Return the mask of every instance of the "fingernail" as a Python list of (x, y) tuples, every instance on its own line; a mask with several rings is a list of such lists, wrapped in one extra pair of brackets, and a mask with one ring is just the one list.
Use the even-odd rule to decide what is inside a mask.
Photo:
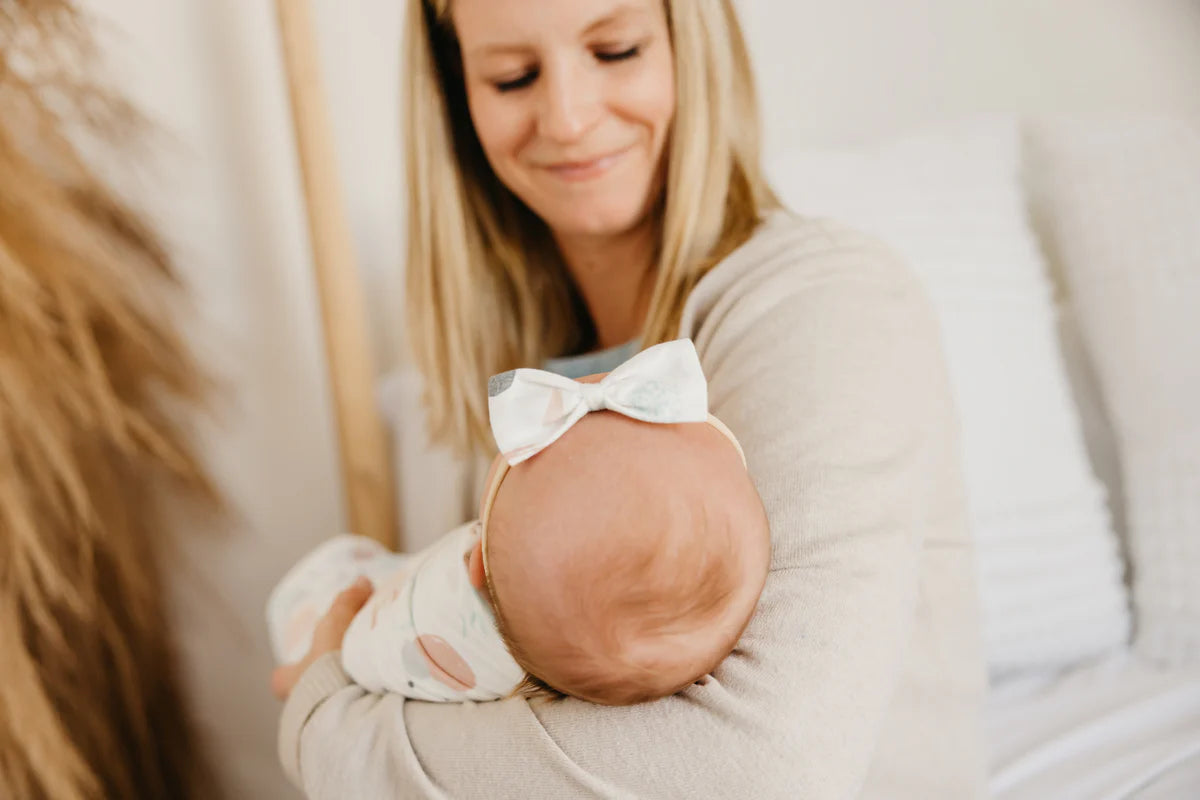
[(366, 589), (371, 588), (372, 584), (368, 578), (364, 576), (359, 576), (353, 584), (353, 588), (360, 589)]

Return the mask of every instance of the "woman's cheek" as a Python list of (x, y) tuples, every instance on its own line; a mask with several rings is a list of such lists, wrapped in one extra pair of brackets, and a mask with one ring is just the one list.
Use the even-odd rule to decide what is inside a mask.
[(521, 120), (523, 114), (514, 103), (488, 87), (476, 92), (480, 98), (471, 103), (472, 121), (478, 138), (489, 161), (495, 166), (500, 161), (510, 156), (520, 140)]
[(675, 93), (673, 61), (668, 50), (660, 48), (661, 52), (657, 55), (648, 57), (649, 62), (636, 85), (630, 88), (631, 102), (636, 102), (642, 110), (643, 117), (654, 122), (657, 132), (669, 125), (675, 111)]

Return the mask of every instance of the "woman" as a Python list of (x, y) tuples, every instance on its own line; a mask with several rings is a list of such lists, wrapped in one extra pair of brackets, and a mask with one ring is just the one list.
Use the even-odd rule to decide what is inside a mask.
[(280, 728), (280, 756), (289, 774), (312, 798), (453, 797), (971, 797), (981, 794), (983, 761), (978, 715), (983, 684), (956, 430), (936, 321), (913, 275), (877, 242), (844, 228), (779, 212), (759, 169), (757, 117), (749, 63), (730, 0), (412, 0), (408, 20), (409, 336), (422, 375), (430, 435), (480, 462), (492, 454), (483, 387), (488, 376), (516, 366), (546, 364), (569, 374), (604, 371), (637, 348), (684, 336), (694, 339), (710, 383), (710, 409), (738, 435), (772, 524), (772, 571), (754, 618), (734, 653), (706, 680), (665, 701), (625, 708), (512, 700), (480, 705), (434, 705), (366, 694), (345, 677), (337, 652), (345, 627), (368, 593), (348, 589), (323, 622), (308, 658), (275, 674), (276, 693), (288, 697)]

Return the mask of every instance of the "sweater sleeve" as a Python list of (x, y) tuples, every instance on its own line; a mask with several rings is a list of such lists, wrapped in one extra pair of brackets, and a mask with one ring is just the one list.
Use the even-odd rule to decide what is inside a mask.
[(796, 246), (765, 254), (752, 265), (723, 263), (735, 276), (709, 275), (715, 294), (701, 283), (685, 311), (684, 332), (695, 340), (709, 381), (711, 410), (739, 437), (771, 523), (773, 563), (758, 609), (736, 650), (715, 672), (673, 697), (635, 707), (605, 708), (570, 699), (548, 704), (515, 699), (483, 704), (432, 704), (369, 694), (336, 676), (333, 658), (315, 664), (286, 705), (280, 736), (282, 760), (312, 799), (428, 797), (849, 798), (863, 787), (904, 661), (918, 593), (922, 546), (937, 513), (930, 441), (944, 442), (956, 418), (943, 412), (949, 407), (938, 326), (916, 279), (888, 251), (861, 243), (839, 247)]

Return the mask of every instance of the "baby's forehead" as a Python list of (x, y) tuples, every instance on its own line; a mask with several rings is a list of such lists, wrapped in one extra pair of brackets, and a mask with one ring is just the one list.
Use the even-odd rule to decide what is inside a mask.
[(500, 526), (489, 523), (488, 553), (494, 559), (519, 558), (531, 569), (540, 564), (558, 571), (586, 574), (588, 565), (572, 563), (589, 555), (609, 561), (607, 549), (644, 544), (690, 546), (700, 531), (713, 529), (715, 522), (757, 511), (756, 494), (747, 491), (748, 479), (736, 446), (713, 426), (702, 423), (662, 425), (641, 422), (610, 412), (588, 414), (554, 443), (529, 460), (508, 469), (489, 514)]
[(727, 535), (721, 531), (738, 517), (741, 505), (751, 512), (755, 509), (743, 501), (748, 495), (720, 469), (710, 470), (694, 463), (680, 466), (667, 457), (652, 464), (615, 462), (609, 470), (591, 460), (589, 467), (566, 462), (559, 468), (512, 470), (499, 493), (493, 511), (488, 546), (495, 568), (504, 573), (503, 562), (511, 558), (523, 561), (528, 572), (548, 572), (580, 579), (596, 571), (615, 570), (627, 572), (670, 568), (670, 561), (659, 556), (661, 551), (686, 549), (705, 544), (699, 538), (705, 535)]
[(611, 473), (641, 478), (652, 487), (658, 477), (666, 479), (685, 474), (701, 466), (714, 466), (737, 472), (743, 469), (737, 447), (715, 427), (705, 423), (654, 424), (633, 419), (614, 412), (607, 411), (588, 414), (568, 430), (555, 442), (528, 461), (509, 471), (526, 477), (531, 481), (565, 481)]
[(735, 504), (747, 478), (736, 446), (713, 426), (701, 423), (662, 425), (645, 423), (610, 412), (588, 414), (549, 447), (527, 461), (508, 469), (490, 512), (516, 517), (547, 516), (566, 525), (578, 525), (596, 519), (619, 523), (623, 515), (635, 522), (665, 524), (661, 514), (681, 503), (694, 505)]

